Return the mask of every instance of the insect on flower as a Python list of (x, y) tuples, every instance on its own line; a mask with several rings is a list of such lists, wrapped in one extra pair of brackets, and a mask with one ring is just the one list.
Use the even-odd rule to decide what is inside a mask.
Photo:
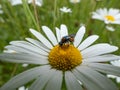
[[(87, 29), (83, 26), (80, 27), (75, 36), (73, 34), (73, 38), (72, 36), (68, 34), (68, 30), (66, 25), (62, 24), (61, 24), (60, 28), (56, 28), (56, 37), (50, 28), (46, 26), (42, 26), (42, 29), (46, 36), (46, 37), (40, 33), (36, 30), (30, 28), (30, 32), (39, 40), (37, 40), (30, 38), (26, 38), (27, 41), (11, 41), (9, 46), (4, 47), (9, 50), (13, 50), (17, 53), (0, 53), (0, 62), (3, 61), (7, 61), (17, 63), (23, 63), (36, 65), (34, 67), (21, 73), (17, 75), (12, 78), (0, 88), (0, 90), (16, 90), (16, 89), (26, 85), (30, 82), (34, 80), (35, 81), (28, 86), (29, 90), (82, 90), (118, 90), (117, 86), (110, 80), (105, 76), (108, 74), (118, 76), (120, 77), (120, 67), (114, 66), (109, 64), (108, 62), (120, 59), (120, 56), (115, 55), (111, 53), (119, 49), (118, 48), (118, 47), (105, 43), (100, 43), (92, 45), (99, 37), (98, 35), (92, 35), (83, 40), (86, 30)], [(58, 44), (61, 43), (62, 47)], [(74, 43), (71, 46), (70, 43)], [(63, 84), (65, 85), (63, 88)], [(60, 37), (63, 36), (63, 38)]]
[(61, 46), (64, 44), (68, 44), (74, 42), (74, 40), (75, 34), (70, 34), (70, 35), (62, 37), (61, 41), (59, 43), (60, 47)]

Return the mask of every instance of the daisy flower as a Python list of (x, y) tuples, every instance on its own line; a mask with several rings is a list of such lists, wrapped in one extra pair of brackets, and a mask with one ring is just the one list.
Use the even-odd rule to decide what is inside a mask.
[[(108, 74), (107, 76), (110, 78), (112, 78), (116, 79), (116, 82), (119, 83), (120, 83), (120, 77), (113, 75)], [(117, 61), (112, 61), (110, 62), (112, 65), (120, 67), (120, 60), (115, 60)]]
[[(22, 0), (9, 0), (12, 5), (15, 6), (13, 5), (18, 5), (22, 4)], [(39, 6), (42, 6), (43, 1), (41, 0), (35, 0), (35, 4)], [(29, 4), (32, 3), (33, 0), (27, 0), (27, 1)]]
[(64, 7), (60, 8), (60, 11), (66, 13), (71, 13), (72, 12), (70, 8)]
[(79, 3), (81, 1), (79, 0), (70, 0), (70, 2), (76, 4), (74, 3)]
[(120, 10), (111, 8), (109, 10), (105, 8), (101, 9), (101, 8), (97, 10), (95, 10), (97, 11), (92, 13), (92, 18), (95, 19), (101, 20), (104, 21), (105, 24), (120, 24)]
[[(27, 89), (32, 90), (62, 90), (64, 87), (64, 90), (84, 90), (82, 89), (89, 90), (118, 90), (117, 86), (109, 79), (104, 75), (106, 74), (110, 74), (118, 76), (120, 76), (120, 68), (109, 64), (104, 62), (107, 62), (115, 60), (120, 59), (120, 57), (116, 55), (110, 54), (118, 49), (118, 47), (110, 45), (106, 43), (103, 43), (92, 45), (98, 38), (100, 36), (94, 35), (90, 36), (84, 40), (82, 41), (83, 37), (85, 33), (85, 27), (83, 26), (82, 25), (74, 37), (74, 40), (72, 37), (72, 35), (68, 35), (68, 31), (66, 26), (62, 24), (60, 27), (60, 29), (56, 27), (56, 34), (55, 36), (51, 29), (46, 26), (42, 26), (42, 29), (46, 36), (44, 36), (40, 33), (34, 29), (30, 29), (30, 32), (39, 40), (37, 40), (30, 38), (26, 38), (27, 41), (13, 41), (9, 43), (11, 44), (7, 46), (4, 48), (16, 51), (18, 53), (12, 54), (14, 53), (4, 53), (0, 54), (0, 60), (12, 62), (17, 63), (21, 63), (36, 64), (37, 66), (33, 68), (23, 72), (15, 76), (0, 88), (0, 90), (14, 90), (19, 87), (24, 85), (31, 81), (33, 81), (32, 85)], [(71, 43), (70, 43), (71, 40), (75, 42)], [(64, 81), (64, 86), (63, 84)]]

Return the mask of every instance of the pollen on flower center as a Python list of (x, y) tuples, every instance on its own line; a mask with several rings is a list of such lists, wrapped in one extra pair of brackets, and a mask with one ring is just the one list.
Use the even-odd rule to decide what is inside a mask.
[(115, 21), (115, 18), (114, 17), (110, 15), (106, 15), (105, 18), (109, 21)]
[(50, 64), (52, 67), (52, 68), (56, 68), (55, 69), (64, 71), (71, 70), (82, 63), (82, 56), (79, 50), (72, 45), (65, 45), (61, 46), (57, 45), (50, 51), (48, 59)]

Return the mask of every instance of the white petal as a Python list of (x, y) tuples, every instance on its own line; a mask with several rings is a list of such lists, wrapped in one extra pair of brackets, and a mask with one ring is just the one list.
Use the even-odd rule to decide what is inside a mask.
[(117, 76), (108, 74), (107, 77), (110, 78), (114, 78), (115, 80), (116, 77)]
[(99, 37), (98, 35), (94, 35), (90, 36), (81, 43), (78, 47), (79, 50), (82, 50), (86, 48), (96, 41)]
[(16, 5), (22, 4), (22, 0), (9, 0), (10, 2), (13, 6)]
[[(80, 67), (77, 67), (77, 69), (80, 73), (84, 75), (85, 78), (86, 76), (86, 80), (87, 79), (92, 83), (94, 83), (94, 86), (93, 87), (97, 86), (97, 88), (95, 89), (95, 88), (91, 90), (117, 90), (118, 90), (118, 89), (115, 84), (106, 77), (94, 70), (88, 67), (84, 66)], [(87, 89), (89, 90), (89, 88)]]
[(116, 15), (115, 16), (116, 19), (120, 19), (120, 13)]
[[(42, 0), (35, 0), (35, 4), (39, 6), (42, 6), (43, 3)], [(32, 0), (28, 0), (28, 3), (32, 3), (33, 1)]]
[(110, 31), (115, 31), (115, 28), (111, 27), (113, 26), (108, 26), (107, 24), (106, 29)]
[(34, 64), (48, 64), (48, 62), (47, 58), (45, 58), (38, 56), (31, 55), (27, 54), (17, 53), (14, 54), (10, 53), (2, 53), (4, 54), (0, 54), (0, 59), (4, 61), (14, 62), (17, 63), (21, 63)]
[(119, 14), (119, 10), (111, 8), (110, 8), (108, 12), (108, 15), (117, 16), (115, 15)]
[(24, 64), (26, 63), (22, 64), (22, 67), (26, 67), (30, 64)]
[(14, 52), (12, 52), (13, 54), (16, 53), (29, 54), (36, 56), (41, 56), (39, 57), (45, 58), (47, 56), (41, 55), (39, 54), (29, 50), (29, 49), (24, 48), (22, 47), (10, 45), (6, 46), (5, 48), (9, 50), (14, 50)]
[(89, 58), (83, 60), (83, 61), (88, 62), (106, 62), (115, 60), (119, 60), (120, 58), (120, 56), (109, 54), (107, 55), (103, 55)]
[(103, 73), (110, 74), (118, 76), (120, 76), (120, 67), (115, 66), (107, 64), (97, 63), (90, 63), (86, 65), (94, 69), (95, 70), (99, 71)]
[(92, 20), (93, 19), (103, 20), (103, 17), (99, 14), (95, 12), (91, 13), (93, 14), (92, 16)]
[(53, 74), (55, 75), (51, 78), (46, 86), (45, 90), (61, 90), (62, 83), (63, 77), (62, 73), (63, 74), (61, 71), (57, 71)]
[(73, 74), (72, 72), (68, 71), (66, 71), (65, 74), (65, 80), (67, 88), (67, 90), (83, 90), (80, 84), (76, 78)]
[(117, 50), (118, 48), (118, 47), (107, 44), (102, 44), (104, 43), (100, 44), (96, 44), (87, 48), (82, 51), (81, 52), (81, 53), (83, 57), (84, 59), (85, 57), (85, 59), (89, 57), (89, 58), (92, 57), (99, 55), (113, 52)]
[(119, 19), (113, 22), (110, 23), (112, 24), (120, 24), (120, 20)]
[(22, 86), (17, 89), (19, 90), (25, 90), (25, 86)]
[(76, 47), (80, 44), (85, 33), (85, 27), (84, 26), (80, 27), (80, 28), (76, 34), (76, 35), (74, 39), (74, 46)]
[(117, 83), (120, 83), (120, 77), (117, 77), (116, 79)]
[(120, 68), (120, 57), (119, 55), (119, 59), (114, 61), (111, 61), (110, 63), (115, 66), (119, 66)]
[(42, 26), (42, 29), (48, 38), (52, 43), (54, 46), (58, 44), (57, 40), (55, 36), (51, 30), (47, 27), (46, 26)]
[(66, 25), (62, 24), (60, 28), (61, 36), (61, 38), (68, 35), (68, 31)]
[(56, 34), (58, 42), (62, 41), (61, 40), (61, 35), (60, 31), (56, 26)]
[(30, 69), (18, 75), (17, 75), (11, 79), (5, 84), (0, 88), (0, 90), (15, 90), (13, 89), (17, 90), (15, 89), (25, 84), (39, 76), (45, 71), (46, 71), (51, 68), (47, 66), (49, 65), (44, 65), (46, 66), (35, 67), (37, 68)]
[(45, 45), (38, 41), (31, 38), (26, 38), (26, 40), (33, 44), (37, 46), (43, 50), (49, 52), (49, 50)]
[(16, 53), (16, 51), (12, 49), (7, 49), (6, 47), (10, 46), (12, 45), (7, 45), (9, 46), (5, 46), (5, 49), (7, 50), (3, 50), (3, 53)]
[(46, 72), (42, 73), (42, 75), (38, 78), (37, 79), (30, 87), (29, 90), (43, 90), (43, 89), (47, 83), (50, 79), (51, 78), (53, 77), (53, 74), (54, 76), (56, 71), (53, 69), (49, 69), (49, 71), (44, 71)]
[[(101, 88), (97, 85), (95, 85), (97, 84), (92, 81), (94, 80), (92, 80), (87, 76), (74, 69), (73, 72), (73, 73), (76, 77), (76, 78), (82, 82), (84, 87), (88, 90), (101, 90)], [(86, 70), (86, 72), (87, 72), (87, 71)]]
[(37, 47), (34, 45), (28, 42), (24, 41), (14, 41), (10, 42), (10, 44), (24, 48), (30, 50), (32, 52), (37, 53), (43, 55), (48, 55), (48, 52), (46, 52), (38, 47)]
[(46, 46), (51, 49), (53, 47), (51, 43), (41, 34), (33, 29), (30, 29), (31, 33), (39, 40)]

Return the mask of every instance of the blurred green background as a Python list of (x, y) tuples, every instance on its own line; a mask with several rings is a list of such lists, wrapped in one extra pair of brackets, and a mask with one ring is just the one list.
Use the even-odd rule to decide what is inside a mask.
[[(24, 3), (20, 5), (12, 6), (9, 0), (0, 0), (0, 5), (2, 6), (3, 14), (0, 14), (0, 53), (2, 53), (4, 49), (4, 46), (8, 45), (10, 41), (19, 40), (23, 40), (27, 37), (31, 37), (35, 38), (30, 34), (29, 29), (29, 28), (33, 28), (37, 30), (42, 33), (41, 28), (42, 25), (45, 25), (49, 27), (55, 32), (55, 27), (60, 27), (61, 24), (66, 24), (70, 33), (76, 33), (80, 26), (83, 24), (86, 26), (86, 30), (87, 30), (86, 34), (84, 38), (92, 34), (96, 34), (100, 36), (96, 43), (100, 42), (109, 43), (116, 46), (120, 47), (120, 25), (112, 25), (115, 29), (115, 31), (113, 32), (106, 30), (105, 25), (103, 21), (95, 20), (94, 21), (91, 17), (92, 14), (90, 13), (96, 10), (96, 9), (103, 8), (113, 8), (120, 9), (120, 0), (98, 0), (100, 1), (94, 0), (81, 0), (81, 2), (79, 3), (74, 4), (69, 2), (69, 0), (43, 0), (43, 4), (40, 8), (40, 6), (36, 6), (33, 4), (28, 4), (24, 2)], [(32, 67), (32, 65), (30, 65), (27, 67), (22, 67), (22, 64), (17, 64), (6, 62), (1, 62), (0, 60), (0, 86), (1, 86), (10, 79), (10, 78), (19, 73), (26, 70), (27, 69)], [(72, 9), (72, 13), (64, 13), (59, 10), (61, 7), (65, 6)], [(120, 55), (120, 50), (119, 50), (114, 54)], [(117, 84), (120, 88), (120, 84), (115, 82), (115, 80), (112, 80)]]

